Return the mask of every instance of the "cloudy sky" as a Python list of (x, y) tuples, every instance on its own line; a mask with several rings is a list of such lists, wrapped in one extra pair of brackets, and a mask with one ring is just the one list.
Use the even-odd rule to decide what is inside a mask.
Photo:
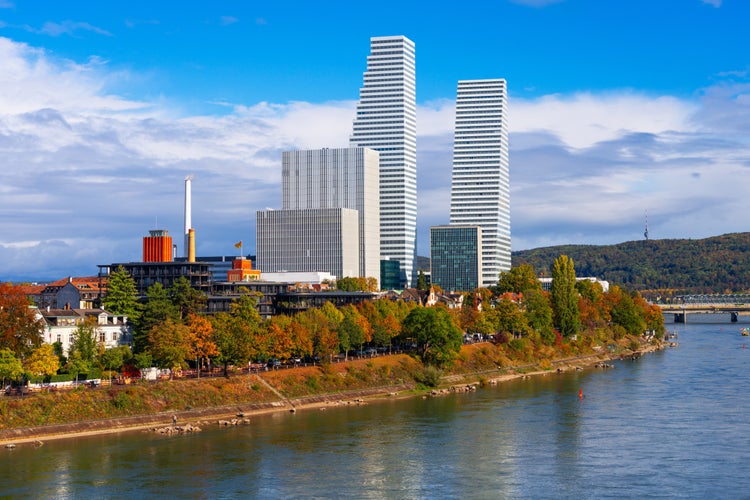
[(607, 244), (643, 238), (646, 213), (651, 238), (696, 238), (750, 230), (750, 34), (750, 3), (738, 0), (695, 0), (604, 2), (600, 0), (382, 1), (377, 3), (339, 2), (254, 2), (225, 0), (172, 2), (135, 1), (79, 2), (0, 0), (0, 281), (44, 280), (97, 274), (97, 264), (141, 260), (141, 241), (151, 228), (167, 229), (181, 247), (184, 177), (193, 173), (193, 225), (196, 229), (198, 255), (232, 255), (241, 239), (246, 253), (254, 253), (255, 210), (280, 207), (280, 152), (297, 148), (346, 147), (372, 36), (404, 34), (417, 46), (419, 255), (428, 255), (428, 227), (448, 222), (454, 96), (458, 79), (506, 77), (509, 89), (512, 237), (514, 250), (559, 244)]

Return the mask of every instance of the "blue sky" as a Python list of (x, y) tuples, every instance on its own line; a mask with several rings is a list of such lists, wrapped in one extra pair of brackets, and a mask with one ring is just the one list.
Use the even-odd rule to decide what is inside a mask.
[(371, 36), (404, 34), (417, 46), (419, 255), (428, 255), (428, 226), (448, 222), (454, 98), (457, 79), (504, 77), (508, 80), (510, 140), (512, 236), (514, 250), (566, 243), (607, 244), (641, 238), (647, 211), (651, 238), (696, 238), (748, 230), (750, 171), (750, 37), (747, 33), (750, 4), (736, 0), (697, 0), (605, 2), (598, 0), (529, 0), (402, 2), (266, 2), (228, 1), (171, 3), (137, 1), (71, 2), (0, 0), (0, 155), (5, 165), (0, 174), (0, 280), (48, 279), (96, 273), (96, 264), (141, 260), (141, 238), (157, 225), (181, 241), (183, 178), (193, 173), (193, 216), (199, 255), (232, 254), (239, 238), (254, 252), (254, 211), (280, 205), (280, 155), (286, 149), (346, 146)]

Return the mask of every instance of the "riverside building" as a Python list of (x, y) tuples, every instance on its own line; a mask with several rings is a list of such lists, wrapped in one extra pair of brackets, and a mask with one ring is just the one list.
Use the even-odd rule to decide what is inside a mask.
[(380, 207), (379, 184), (379, 153), (371, 149), (359, 147), (350, 148), (305, 150), (283, 152), (282, 157), (282, 209), (287, 210), (331, 208), (345, 208), (357, 210), (359, 227), (359, 268), (356, 276), (365, 277), (375, 277), (380, 283)]
[(506, 80), (500, 79), (458, 81), (457, 93), (451, 193), (450, 225), (481, 225), (481, 255), (482, 271), (481, 286), (489, 286), (497, 283), (500, 273), (510, 269), (511, 262), (510, 208)]
[(380, 257), (400, 262), (401, 285), (409, 286), (413, 279), (416, 250), (417, 184), (416, 155), (416, 101), (415, 44), (405, 36), (371, 37), (371, 49), (364, 75), (350, 142), (351, 146), (368, 147), (380, 152)]

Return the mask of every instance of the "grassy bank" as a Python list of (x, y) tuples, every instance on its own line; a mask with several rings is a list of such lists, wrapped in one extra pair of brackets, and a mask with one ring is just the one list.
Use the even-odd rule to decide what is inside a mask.
[(611, 340), (604, 346), (587, 341), (556, 347), (521, 341), (499, 345), (484, 343), (463, 346), (458, 358), (450, 370), (441, 371), (424, 365), (416, 358), (403, 354), (316, 366), (270, 371), (255, 375), (154, 382), (143, 382), (120, 386), (76, 389), (51, 393), (39, 393), (26, 397), (0, 397), (0, 439), (12, 429), (162, 414), (166, 412), (184, 412), (237, 405), (257, 405), (280, 402), (276, 389), (283, 397), (294, 401), (319, 396), (334, 397), (360, 391), (391, 387), (427, 388), (439, 385), (441, 380), (446, 384), (477, 381), (492, 377), (558, 369), (560, 361), (573, 364), (592, 364), (598, 360), (615, 357), (649, 346), (638, 339), (626, 337), (616, 342)]

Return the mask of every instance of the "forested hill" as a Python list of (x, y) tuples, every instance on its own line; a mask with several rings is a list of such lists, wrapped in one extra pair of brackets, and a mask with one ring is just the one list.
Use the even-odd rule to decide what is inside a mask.
[(699, 240), (682, 239), (648, 240), (626, 242), (614, 245), (601, 246), (587, 245), (565, 245), (512, 252), (512, 265), (531, 264), (537, 273), (549, 277), (553, 261), (562, 253), (573, 259), (577, 276), (593, 276), (632, 290), (670, 290), (674, 293), (708, 293), (747, 292), (750, 288), (750, 233), (733, 233)]

